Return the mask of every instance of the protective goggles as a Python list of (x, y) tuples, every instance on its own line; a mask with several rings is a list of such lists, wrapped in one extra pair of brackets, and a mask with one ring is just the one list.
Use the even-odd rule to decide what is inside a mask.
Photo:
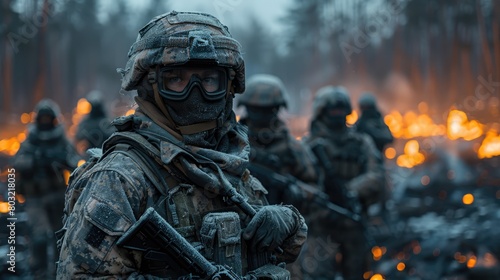
[(178, 66), (176, 67), (164, 67), (159, 69), (158, 76), (158, 81), (160, 94), (166, 99), (176, 101), (181, 101), (187, 98), (196, 85), (207, 100), (217, 100), (223, 98), (226, 94), (228, 83), (227, 71), (221, 67), (209, 67), (211, 68)]

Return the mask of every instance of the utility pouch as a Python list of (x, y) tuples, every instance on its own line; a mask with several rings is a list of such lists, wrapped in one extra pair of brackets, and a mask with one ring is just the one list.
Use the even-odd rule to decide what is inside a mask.
[(270, 280), (289, 280), (291, 279), (290, 272), (284, 268), (280, 266), (269, 264), (262, 266), (250, 272), (245, 276), (247, 279)]
[(210, 260), (218, 264), (228, 266), (238, 275), (242, 275), (242, 264), (241, 241), (241, 231), (240, 220), (238, 214), (234, 212), (222, 212), (218, 213), (210, 213), (204, 216), (200, 232), (201, 240), (205, 249), (205, 257)]

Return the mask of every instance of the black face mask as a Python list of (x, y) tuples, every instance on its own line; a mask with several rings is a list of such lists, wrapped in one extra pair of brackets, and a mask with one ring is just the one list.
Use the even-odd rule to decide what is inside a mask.
[(342, 108), (327, 108), (329, 107), (325, 108), (324, 113), (322, 117), (324, 123), (330, 128), (334, 130), (337, 130), (342, 129), (346, 127), (346, 116), (348, 115), (346, 111)]
[(250, 106), (246, 106), (247, 116), (246, 117), (251, 125), (262, 128), (266, 127), (268, 128), (273, 127), (273, 125), (278, 119), (279, 106), (271, 107), (262, 107)]
[(39, 114), (36, 119), (36, 125), (37, 129), (41, 131), (45, 131), (53, 129), (55, 126), (55, 119), (54, 117), (50, 115), (44, 114), (43, 115), (39, 113)]
[[(207, 100), (202, 94), (198, 87), (194, 87), (185, 100), (181, 101), (173, 101), (165, 99), (164, 100), (167, 110), (175, 124), (179, 126), (185, 126), (224, 118), (223, 114), (225, 111), (227, 101), (226, 98), (220, 98), (217, 100)], [(217, 128), (216, 128), (187, 135), (183, 135), (184, 141), (187, 144), (203, 147), (213, 148), (217, 144), (216, 133)]]

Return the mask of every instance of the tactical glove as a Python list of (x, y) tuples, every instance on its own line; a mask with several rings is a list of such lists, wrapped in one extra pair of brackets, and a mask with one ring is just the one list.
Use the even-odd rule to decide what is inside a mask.
[(243, 232), (243, 238), (250, 241), (250, 247), (259, 252), (270, 251), (274, 251), (276, 247), (281, 246), (285, 240), (297, 232), (300, 218), (297, 210), (292, 206), (268, 205), (270, 206), (263, 206), (256, 214)]

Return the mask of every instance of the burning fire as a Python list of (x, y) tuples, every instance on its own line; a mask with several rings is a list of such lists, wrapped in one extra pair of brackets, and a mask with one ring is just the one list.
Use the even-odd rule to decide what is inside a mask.
[(348, 126), (353, 126), (355, 124), (359, 117), (357, 111), (355, 110), (353, 110), (352, 113), (346, 116), (346, 122)]
[(14, 156), (20, 148), (20, 144), (26, 139), (26, 134), (25, 132), (21, 132), (16, 136), (6, 139), (0, 140), (0, 152), (1, 152), (9, 156)]
[(403, 115), (397, 111), (392, 111), (391, 113), (385, 116), (384, 121), (388, 126), (391, 132), (395, 138), (400, 138), (409, 139), (419, 137), (426, 137), (444, 135), (445, 131), (446, 131), (444, 125), (438, 125), (434, 123), (431, 117), (425, 114), (417, 115), (415, 112), (411, 111), (408, 112)]
[[(396, 162), (399, 166), (410, 168), (415, 166), (424, 162), (425, 158), (424, 154), (419, 152), (419, 144), (415, 138), (436, 136), (445, 137), (451, 140), (463, 139), (467, 141), (475, 140), (483, 136), (485, 125), (476, 120), (470, 120), (465, 112), (454, 109), (450, 110), (446, 121), (446, 125), (435, 123), (431, 117), (426, 114), (427, 110), (427, 104), (422, 102), (418, 105), (420, 113), (416, 113), (412, 111), (407, 112), (403, 115), (397, 111), (393, 111), (384, 117), (384, 121), (388, 126), (391, 132), (395, 138), (410, 139), (414, 139), (407, 142), (404, 149), (404, 153), (398, 156), (394, 147), (389, 147), (385, 152), (386, 158), (390, 159), (397, 158)], [(481, 145), (475, 148), (479, 158), (490, 158), (494, 156), (500, 156), (500, 137), (496, 130), (489, 130)]]
[(500, 136), (496, 131), (492, 130), (491, 130), (487, 132), (486, 136), (478, 150), (478, 156), (480, 159), (485, 158), (490, 158), (496, 156), (500, 156)]
[(419, 143), (415, 140), (409, 140), (405, 145), (404, 150), (404, 154), (398, 156), (397, 160), (397, 164), (402, 167), (411, 168), (424, 162), (425, 158), (425, 157), (419, 150)]
[(447, 134), (450, 140), (455, 140), (461, 138), (465, 140), (470, 141), (478, 138), (483, 135), (483, 125), (477, 121), (473, 120), (469, 121), (466, 113), (458, 110), (450, 110), (447, 121)]
[(90, 113), (92, 107), (90, 103), (84, 98), (82, 98), (78, 100), (77, 105), (75, 109), (73, 109), (72, 122), (72, 124), (69, 129), (68, 133), (71, 138), (75, 136), (78, 126), (84, 116)]

